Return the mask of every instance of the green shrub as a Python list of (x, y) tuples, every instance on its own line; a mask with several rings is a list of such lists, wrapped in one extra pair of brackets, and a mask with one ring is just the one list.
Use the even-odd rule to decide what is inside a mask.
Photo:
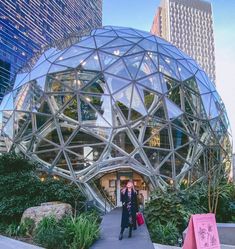
[(6, 227), (5, 234), (12, 237), (13, 236), (18, 236), (19, 234), (19, 225), (16, 223), (12, 223)]
[(99, 235), (99, 226), (95, 220), (93, 221), (83, 215), (80, 215), (82, 216), (78, 216), (74, 221), (73, 219), (74, 225), (73, 233), (73, 241), (71, 245), (71, 249), (89, 249), (93, 242), (98, 239)]
[(1, 222), (10, 223), (20, 221), (22, 214), (27, 208), (39, 205), (43, 202), (54, 201), (59, 201), (69, 203), (73, 206), (71, 207), (78, 209), (82, 206), (85, 199), (75, 184), (71, 185), (64, 180), (55, 180), (51, 177), (47, 177), (43, 183), (37, 175), (35, 170), (36, 166), (27, 159), (13, 153), (0, 155), (0, 172), (1, 176), (0, 187), (0, 218)]
[(94, 218), (94, 213), (84, 213), (76, 217), (66, 217), (58, 221), (53, 217), (47, 217), (43, 218), (41, 222), (40, 222), (35, 230), (34, 235), (34, 241), (40, 245), (48, 249), (54, 248), (61, 249), (88, 249), (94, 242), (99, 236), (99, 226), (98, 217)]
[(168, 245), (176, 245), (178, 242), (178, 240), (181, 236), (174, 222), (168, 222), (167, 224), (163, 225), (158, 221), (150, 226), (150, 235), (154, 243), (158, 243)]
[(185, 208), (184, 207), (182, 203), (182, 198), (179, 193), (170, 189), (166, 192), (164, 192), (160, 190), (155, 190), (157, 191), (153, 192), (152, 199), (149, 203), (147, 203), (145, 210), (145, 214), (147, 222), (150, 228), (151, 228), (154, 223), (155, 225), (158, 221), (159, 222), (163, 225), (167, 225), (169, 221), (170, 222), (174, 222), (179, 231), (182, 232), (187, 225), (187, 223), (191, 213)]
[(38, 244), (48, 249), (56, 249), (54, 248), (60, 249), (65, 248), (64, 237), (64, 233), (63, 229), (59, 226), (57, 221), (55, 217), (51, 216), (52, 217), (44, 217), (39, 223), (36, 229), (35, 230), (34, 237), (34, 241)]
[(23, 221), (23, 222), (20, 223), (19, 228), (19, 236), (22, 236), (31, 237), (35, 228), (35, 224), (34, 220), (33, 220), (29, 218), (25, 218)]

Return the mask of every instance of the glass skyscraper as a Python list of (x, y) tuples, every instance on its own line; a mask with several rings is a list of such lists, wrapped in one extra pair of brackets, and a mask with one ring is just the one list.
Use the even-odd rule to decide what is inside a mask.
[(215, 57), (214, 36), (213, 27), (212, 8), (211, 3), (203, 0), (161, 0), (160, 4), (155, 15), (151, 31), (154, 34), (164, 38), (182, 50), (197, 61), (199, 64), (205, 71), (213, 82), (215, 83), (216, 77), (215, 72)]
[(30, 57), (44, 46), (49, 44), (53, 41), (63, 37), (64, 35), (72, 32), (85, 30), (101, 26), (102, 24), (102, 0), (1, 0), (0, 3), (0, 102), (6, 90), (7, 91), (11, 88), (10, 84), (19, 68), (23, 66)]

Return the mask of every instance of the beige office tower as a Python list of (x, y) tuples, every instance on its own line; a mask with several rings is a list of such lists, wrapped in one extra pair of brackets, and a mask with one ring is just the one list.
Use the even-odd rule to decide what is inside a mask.
[(214, 36), (213, 29), (212, 10), (211, 3), (200, 0), (161, 0), (160, 5), (157, 10), (152, 26), (151, 31), (154, 34), (164, 38), (182, 50), (187, 54), (195, 59), (198, 63), (205, 71), (214, 83), (216, 78), (215, 71), (215, 57)]

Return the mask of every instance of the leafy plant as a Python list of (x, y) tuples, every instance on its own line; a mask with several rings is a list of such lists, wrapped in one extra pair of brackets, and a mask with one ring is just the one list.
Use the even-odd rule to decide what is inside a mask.
[(11, 236), (18, 236), (19, 232), (19, 227), (17, 223), (13, 223), (9, 225), (8, 226), (5, 231), (6, 235)]
[(35, 228), (35, 223), (32, 219), (28, 218), (26, 218), (20, 223), (19, 228), (19, 236), (22, 236), (31, 237)]
[(174, 222), (169, 222), (165, 225), (162, 225), (159, 220), (157, 222), (151, 225), (150, 230), (150, 235), (152, 239), (153, 242), (162, 244), (171, 245), (176, 245), (180, 236), (179, 230), (177, 228)]
[(0, 172), (1, 176), (0, 187), (0, 221), (6, 223), (19, 222), (24, 211), (30, 207), (39, 205), (43, 202), (54, 201), (58, 201), (70, 203), (74, 209), (79, 209), (85, 205), (83, 203), (85, 199), (75, 184), (69, 184), (64, 180), (55, 180), (49, 176), (42, 182), (37, 175), (36, 166), (28, 160), (19, 155), (12, 153), (0, 155)]
[(34, 241), (40, 245), (48, 249), (52, 249), (56, 248), (60, 249), (65, 248), (64, 239), (64, 232), (62, 228), (58, 225), (58, 222), (54, 216), (50, 216), (52, 217), (44, 217), (39, 223), (35, 231), (34, 237)]
[(170, 189), (166, 192), (164, 192), (160, 190), (156, 190), (153, 194), (152, 196), (152, 200), (146, 205), (145, 213), (147, 221), (147, 224), (151, 227), (152, 224), (154, 224), (159, 221), (162, 225), (167, 225), (169, 221), (174, 221), (175, 224), (177, 228), (181, 231), (187, 226), (187, 224), (190, 214), (191, 214), (188, 209), (184, 208), (183, 204), (182, 203), (182, 198), (179, 193), (171, 189)]
[(64, 248), (77, 249), (88, 249), (99, 236), (99, 225), (98, 218), (92, 219), (94, 216), (94, 214), (88, 213), (84, 213), (76, 217), (66, 217), (58, 221), (53, 217), (45, 217), (39, 224), (35, 231), (34, 240), (37, 243), (49, 249), (52, 248), (56, 248), (60, 249)]

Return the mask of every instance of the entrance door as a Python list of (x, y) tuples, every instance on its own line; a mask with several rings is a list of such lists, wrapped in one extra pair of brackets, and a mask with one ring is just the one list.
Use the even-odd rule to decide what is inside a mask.
[(116, 198), (117, 207), (123, 206), (122, 205), (120, 198), (121, 192), (120, 192), (123, 187), (125, 187), (125, 186), (129, 179), (133, 179), (133, 172), (131, 171), (126, 172), (128, 171), (124, 172), (117, 172), (117, 184), (116, 186), (117, 190), (116, 188), (117, 192), (116, 190), (117, 198), (116, 196), (117, 200)]

